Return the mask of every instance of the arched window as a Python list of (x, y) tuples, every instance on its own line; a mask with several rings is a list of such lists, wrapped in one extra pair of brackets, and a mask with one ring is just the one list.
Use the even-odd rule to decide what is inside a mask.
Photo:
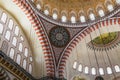
[(90, 16), (90, 20), (95, 20), (95, 17), (93, 13), (90, 13), (89, 18)]
[(96, 75), (96, 70), (97, 69), (93, 68), (92, 68), (91, 72), (92, 70), (92, 75)]
[(98, 12), (101, 18), (102, 17), (105, 15), (103, 10), (101, 8)]
[(3, 41), (2, 43), (1, 50), (5, 53), (7, 54), (7, 51), (9, 46), (7, 41)]
[(12, 43), (15, 47), (17, 43), (17, 41), (16, 37), (13, 37), (13, 39)]
[(99, 71), (100, 75), (104, 75), (104, 71), (103, 68), (99, 68)]
[(0, 23), (0, 34), (4, 33), (3, 32), (3, 24)]
[(6, 23), (7, 17), (6, 13), (3, 13), (1, 19), (2, 22), (5, 23)]
[(32, 65), (30, 63), (29, 68), (29, 73), (32, 73)]
[(25, 55), (27, 58), (28, 56), (28, 48), (25, 48), (24, 56)]
[(52, 18), (56, 20), (58, 16), (57, 17), (57, 13), (54, 12), (52, 17), (54, 17)]
[(112, 74), (112, 69), (109, 67), (107, 67), (107, 72), (108, 74)]
[(86, 22), (85, 17), (86, 16), (80, 16), (80, 21), (83, 22), (81, 23)]
[(5, 37), (9, 42), (11, 34), (10, 31), (6, 31)]
[(21, 36), (22, 37), (20, 37), (23, 42), (24, 38)]
[(76, 69), (77, 67), (77, 62), (75, 61), (73, 65), (73, 68)]
[(31, 63), (33, 60), (33, 58), (31, 56), (30, 59)]
[(16, 62), (20, 65), (21, 62), (21, 58), (20, 54), (17, 54), (17, 57)]
[(82, 67), (81, 63), (78, 67), (78, 71), (81, 72), (82, 72)]
[(15, 28), (15, 35), (17, 35), (18, 37), (19, 33), (19, 29), (17, 25)]
[(9, 55), (11, 59), (14, 59), (14, 54), (15, 52), (13, 48), (11, 48), (10, 51)]
[(88, 74), (89, 73), (89, 69), (86, 65), (85, 70), (85, 74)]
[(116, 72), (120, 72), (120, 67), (117, 65), (114, 67)]
[(37, 9), (40, 10), (41, 8), (40, 4), (36, 4)]
[(109, 4), (107, 7), (107, 8), (110, 12), (114, 10), (113, 7), (113, 5)]
[(44, 14), (47, 15), (49, 15), (49, 11), (46, 9), (45, 11), (44, 9)]
[(63, 22), (66, 22), (67, 20), (67, 18), (64, 14), (61, 18), (62, 23)]
[(23, 47), (22, 43), (19, 43), (19, 51), (22, 52)]
[(23, 63), (23, 68), (26, 69), (26, 66), (27, 62), (24, 58)]
[(9, 29), (12, 30), (13, 26), (13, 21), (14, 20), (10, 19), (8, 25)]
[(75, 16), (71, 16), (71, 23), (76, 23), (76, 19)]

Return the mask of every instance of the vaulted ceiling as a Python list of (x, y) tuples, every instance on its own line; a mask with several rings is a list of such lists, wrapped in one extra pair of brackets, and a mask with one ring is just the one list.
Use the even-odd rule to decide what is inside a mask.
[[(87, 79), (95, 79), (96, 76), (103, 76), (106, 80), (115, 78), (115, 76), (120, 76), (119, 74), (120, 70), (116, 71), (115, 66), (120, 67), (120, 63), (119, 60), (120, 56), (119, 52), (120, 34), (119, 36), (120, 26), (119, 28), (120, 22), (120, 12), (119, 14), (120, 9), (119, 8), (120, 0), (0, 0), (0, 7), (10, 14), (16, 21), (20, 26), (19, 28), (22, 30), (30, 46), (32, 53), (32, 54), (34, 61), (34, 66), (32, 75), (36, 78), (40, 78), (46, 76), (53, 76), (63, 78), (63, 77), (69, 80), (70, 80), (75, 77), (74, 76), (78, 75), (82, 76)], [(108, 68), (112, 71), (111, 72), (107, 72), (107, 68)], [(105, 71), (106, 72), (101, 72), (101, 69)]]
[[(92, 24), (95, 21), (105, 19), (109, 16), (110, 17), (114, 9), (117, 9), (118, 3), (119, 5), (119, 0), (91, 0), (56, 0), (58, 1), (54, 0), (35, 0), (32, 5), (34, 5), (38, 10), (39, 12), (39, 10), (46, 15), (50, 17), (49, 18), (53, 19), (54, 20), (49, 20), (47, 17), (46, 21), (47, 20), (48, 20), (51, 22), (53, 22), (55, 24), (63, 25), (64, 23), (64, 26), (71, 27), (73, 25), (74, 27), (78, 27), (82, 26), (82, 27), (88, 24), (88, 23)], [(45, 15), (44, 18), (46, 18)]]

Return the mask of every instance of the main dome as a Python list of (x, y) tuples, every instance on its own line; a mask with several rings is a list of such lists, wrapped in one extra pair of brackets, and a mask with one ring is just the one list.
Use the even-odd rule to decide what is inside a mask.
[[(103, 20), (107, 19), (107, 18), (112, 16), (114, 15), (116, 11), (118, 11), (119, 8), (118, 7), (120, 3), (120, 0), (35, 0), (33, 1), (32, 2), (32, 3), (37, 10), (39, 15), (45, 19), (50, 21), (51, 22), (62, 26), (66, 26), (71, 27), (71, 25), (73, 25), (77, 27), (83, 26), (87, 26), (88, 23), (93, 23)], [(43, 13), (45, 14), (42, 14)]]

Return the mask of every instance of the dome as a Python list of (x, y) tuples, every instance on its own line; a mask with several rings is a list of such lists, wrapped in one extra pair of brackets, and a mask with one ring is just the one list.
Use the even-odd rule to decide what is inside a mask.
[(69, 27), (73, 27), (71, 26), (77, 27), (81, 27), (86, 26), (90, 24), (94, 24), (99, 21), (104, 20), (108, 18), (114, 14), (116, 13), (114, 12), (116, 12), (120, 2), (118, 1), (120, 0), (99, 0), (101, 1), (93, 0), (34, 0), (30, 2), (31, 6), (35, 5), (34, 6), (34, 9), (36, 9), (40, 17), (41, 17), (55, 24), (63, 26), (62, 25)]

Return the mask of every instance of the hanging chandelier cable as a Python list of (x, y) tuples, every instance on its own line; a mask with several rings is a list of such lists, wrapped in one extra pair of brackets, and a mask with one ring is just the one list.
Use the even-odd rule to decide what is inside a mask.
[[(91, 47), (93, 47), (95, 58), (98, 69), (100, 68), (97, 57), (95, 50), (95, 49), (92, 38), (91, 33), (90, 34), (91, 43), (93, 46)], [(91, 27), (91, 25), (87, 25), (90, 27)], [(100, 75), (99, 72), (98, 74)]]
[[(98, 31), (99, 31), (102, 42), (103, 45), (105, 49), (104, 49), (106, 54), (108, 58), (109, 63), (112, 70), (112, 75), (113, 73), (114, 78), (116, 78), (116, 76), (112, 67), (112, 63), (108, 54), (107, 49), (106, 51), (104, 40), (103, 40), (101, 32), (99, 28), (98, 27)], [(108, 30), (107, 28), (107, 30), (110, 35), (110, 32)], [(101, 27), (100, 23), (98, 26), (100, 26)], [(109, 40), (109, 39), (108, 38), (108, 40)]]
[[(79, 55), (77, 47), (76, 47), (77, 59), (79, 62)], [(81, 58), (82, 60), (79, 64), (83, 65), (82, 66), (86, 64), (83, 63), (81, 63), (85, 61), (83, 60), (85, 59)], [(81, 54), (81, 56), (82, 56), (82, 55)]]
[[(86, 39), (84, 37), (85, 45), (85, 46), (87, 50), (89, 62), (91, 64), (89, 64), (91, 67), (92, 68), (95, 66), (93, 65), (92, 65), (90, 57), (90, 52), (88, 50)], [(93, 76), (92, 76), (93, 78), (95, 77)]]
[(85, 45), (85, 46), (87, 50), (89, 62), (90, 64), (88, 65), (92, 66), (90, 58), (90, 54), (87, 47), (87, 43), (85, 38), (84, 37)]

